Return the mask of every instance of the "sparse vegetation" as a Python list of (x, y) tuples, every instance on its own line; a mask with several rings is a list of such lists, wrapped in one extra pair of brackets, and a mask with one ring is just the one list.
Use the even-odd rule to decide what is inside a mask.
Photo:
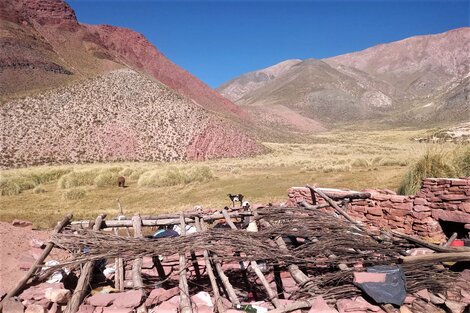
[(462, 177), (470, 175), (470, 147), (460, 147), (451, 151), (445, 151), (441, 149), (430, 149), (408, 169), (398, 189), (398, 193), (405, 195), (414, 194), (419, 191), (423, 179), (427, 177)]
[[(338, 132), (319, 135), (311, 138), (310, 143), (264, 143), (271, 152), (251, 158), (225, 159), (201, 162), (155, 163), (128, 163), (45, 166), (3, 171), (0, 180), (0, 192), (1, 220), (11, 221), (13, 217), (34, 220), (37, 226), (46, 227), (53, 225), (51, 219), (57, 220), (72, 210), (76, 219), (89, 219), (100, 213), (107, 213), (110, 218), (117, 215), (116, 197), (120, 199), (126, 215), (135, 213), (152, 214), (187, 209), (199, 204), (205, 207), (220, 207), (228, 204), (227, 193), (243, 193), (251, 203), (279, 202), (286, 199), (286, 192), (289, 187), (312, 183), (325, 187), (348, 188), (358, 190), (368, 187), (397, 189), (408, 166), (416, 161), (429, 150), (441, 151), (452, 157), (462, 170), (460, 173), (468, 173), (469, 148), (464, 146), (458, 149), (461, 153), (454, 152), (455, 144), (430, 145), (418, 143), (408, 139), (421, 133), (418, 131), (399, 130), (375, 132)], [(118, 176), (125, 176), (127, 188), (118, 188), (116, 182)], [(46, 189), (46, 193), (36, 194), (35, 187)]]

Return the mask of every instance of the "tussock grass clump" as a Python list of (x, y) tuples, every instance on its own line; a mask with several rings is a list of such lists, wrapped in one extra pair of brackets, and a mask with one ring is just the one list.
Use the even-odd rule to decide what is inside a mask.
[(97, 171), (93, 169), (89, 170), (73, 171), (61, 177), (58, 182), (58, 187), (62, 189), (66, 189), (76, 187), (82, 186), (93, 185), (95, 177), (99, 174)]
[(46, 191), (46, 189), (41, 185), (36, 186), (33, 190), (33, 193), (38, 194), (45, 193)]
[(0, 192), (1, 196), (7, 196), (16, 195), (20, 193), (21, 191), (20, 186), (16, 183), (10, 178), (2, 177), (0, 177)]
[(402, 181), (398, 190), (398, 193), (404, 195), (416, 194), (420, 189), (423, 178), (454, 177), (458, 176), (458, 169), (455, 168), (454, 163), (455, 158), (452, 157), (451, 153), (439, 151), (428, 150), (426, 153), (409, 168)]
[(94, 178), (94, 185), (98, 187), (110, 186), (118, 184), (117, 183), (117, 178), (120, 176), (119, 173), (114, 172), (110, 171), (105, 171), (100, 174)]
[(192, 168), (186, 169), (180, 169), (176, 167), (170, 167), (166, 169), (160, 170), (153, 170), (143, 173), (140, 177), (138, 181), (138, 187), (160, 187), (173, 186), (183, 184), (187, 184), (195, 182), (206, 182), (210, 181), (215, 178), (212, 172), (209, 167), (205, 166), (197, 166)]
[(470, 177), (470, 146), (460, 148), (456, 149), (454, 160), (454, 164), (456, 168), (459, 175), (465, 177)]
[(80, 188), (72, 188), (70, 189), (65, 191), (62, 195), (63, 200), (79, 200), (85, 197), (86, 195), (86, 191)]

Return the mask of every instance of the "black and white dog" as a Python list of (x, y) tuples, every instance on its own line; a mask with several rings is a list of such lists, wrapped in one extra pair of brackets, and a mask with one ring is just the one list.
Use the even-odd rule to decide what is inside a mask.
[(242, 204), (244, 196), (241, 194), (237, 194), (233, 195), (231, 194), (227, 194), (230, 199), (232, 202), (232, 207), (235, 207), (235, 202), (240, 202), (238, 203)]

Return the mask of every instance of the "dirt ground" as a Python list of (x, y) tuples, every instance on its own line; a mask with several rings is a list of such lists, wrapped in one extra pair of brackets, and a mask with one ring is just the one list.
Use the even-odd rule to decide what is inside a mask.
[[(12, 289), (25, 274), (28, 270), (22, 270), (18, 267), (22, 259), (27, 258), (31, 259), (33, 249), (30, 244), (30, 240), (34, 238), (36, 239), (43, 240), (46, 244), (51, 231), (44, 231), (34, 230), (30, 227), (16, 227), (11, 225), (10, 223), (0, 222), (0, 290), (8, 291)], [(64, 255), (64, 252), (56, 249), (53, 249), (48, 259), (63, 259)], [(39, 252), (36, 248), (36, 254)]]

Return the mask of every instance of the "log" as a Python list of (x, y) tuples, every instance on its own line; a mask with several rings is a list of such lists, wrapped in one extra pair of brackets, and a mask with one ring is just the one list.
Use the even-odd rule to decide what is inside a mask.
[[(205, 259), (206, 268), (214, 295), (215, 302), (215, 306), (217, 310), (218, 313), (222, 313), (226, 311), (221, 298), (220, 295), (215, 275), (212, 266), (210, 257), (208, 252), (206, 249), (203, 251), (204, 261)], [(196, 230), (201, 233), (202, 229), (200, 221), (198, 217), (196, 217), (195, 220)]]
[[(142, 258), (136, 258), (133, 262), (132, 271), (132, 275), (133, 287), (137, 289), (142, 289), (144, 286), (141, 274), (142, 266)], [(132, 219), (134, 232), (134, 238), (141, 238), (143, 237), (142, 232), (142, 222), (141, 218), (139, 214), (135, 214)]]
[(470, 261), (470, 252), (453, 252), (449, 253), (441, 253), (427, 254), (414, 256), (410, 256), (402, 257), (401, 259), (404, 264), (428, 263), (453, 262)]
[(361, 230), (367, 233), (367, 232), (363, 226), (352, 218), (343, 210), (329, 197), (322, 191), (318, 188), (314, 188), (308, 185), (306, 187), (318, 194), (327, 201), (327, 203), (331, 205), (335, 210), (336, 211)]
[[(192, 313), (192, 309), (187, 279), (186, 274), (186, 262), (184, 254), (179, 254), (179, 264), (180, 274), (179, 285), (180, 293), (179, 312), (184, 313)], [(184, 214), (180, 214), (180, 218), (181, 236), (186, 236), (186, 226), (185, 221)]]
[[(250, 264), (266, 291), (269, 297), (269, 299), (277, 309), (281, 305), (278, 298), (277, 299), (277, 294), (272, 290), (269, 284), (269, 283), (260, 269), (256, 261), (251, 261)], [(236, 230), (237, 229), (235, 225), (231, 220), (229, 216), (227, 210), (224, 209), (222, 212), (226, 219), (228, 224), (231, 228), (232, 229)], [(240, 262), (241, 264), (244, 262)]]
[(337, 200), (350, 199), (350, 200), (355, 199), (368, 199), (371, 197), (371, 193), (365, 192), (343, 192), (339, 191), (337, 192), (333, 191), (329, 191), (319, 188), (308, 187), (316, 190), (320, 190), (321, 191), (331, 199), (333, 200)]
[(470, 251), (470, 248), (466, 247), (446, 247), (433, 244), (419, 238), (404, 234), (395, 230), (391, 230), (391, 233), (399, 237), (415, 243), (433, 250), (439, 252), (463, 252)]
[[(78, 310), (80, 305), (85, 297), (89, 287), (90, 287), (90, 283), (92, 276), (93, 269), (96, 261), (88, 261), (83, 267), (75, 289), (69, 302), (68, 303), (66, 308), (64, 312), (67, 313), (76, 313)], [(102, 214), (97, 217), (94, 224), (93, 229), (95, 231), (100, 231), (102, 223), (106, 215)]]
[[(19, 294), (23, 289), (26, 285), (29, 279), (39, 270), (40, 266), (44, 261), (51, 251), (55, 245), (51, 242), (49, 242), (39, 258), (35, 262), (25, 275), (11, 291), (7, 293), (7, 294), (0, 303), (0, 311), (1, 311), (4, 303), (10, 298)], [(54, 229), (52, 234), (56, 234), (61, 232), (64, 227), (69, 223), (73, 216), (72, 213), (68, 213), (61, 222), (58, 223)]]

